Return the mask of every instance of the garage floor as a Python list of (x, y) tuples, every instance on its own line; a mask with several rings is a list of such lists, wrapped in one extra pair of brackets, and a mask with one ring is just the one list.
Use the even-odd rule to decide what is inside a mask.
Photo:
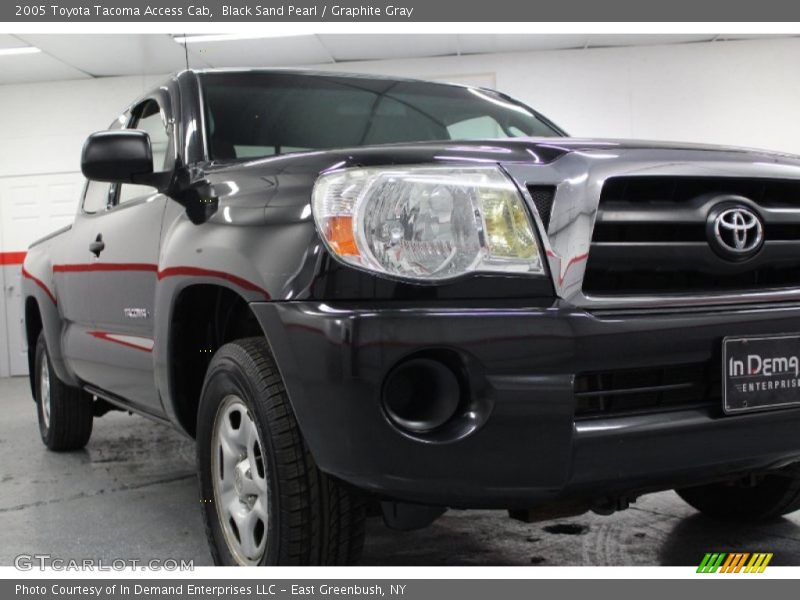
[[(167, 427), (116, 411), (96, 421), (92, 439), (84, 451), (62, 454), (47, 452), (39, 441), (35, 412), (26, 378), (0, 379), (0, 565), (12, 565), (15, 554), (43, 553), (62, 558), (144, 559), (155, 558), (194, 559), (196, 566), (210, 564), (197, 500), (193, 444)], [(774, 551), (773, 565), (800, 565), (800, 513), (764, 525), (733, 527), (707, 520), (682, 503), (673, 492), (644, 497), (630, 510), (607, 518), (593, 515), (533, 524), (512, 522), (503, 512), (451, 511), (427, 530), (407, 533), (391, 532), (377, 519), (370, 521), (363, 565), (697, 565), (706, 551)]]

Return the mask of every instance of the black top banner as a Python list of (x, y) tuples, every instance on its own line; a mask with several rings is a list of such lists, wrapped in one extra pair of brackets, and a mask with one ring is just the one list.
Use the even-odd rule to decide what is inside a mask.
[(6, 22), (233, 22), (542, 22), (800, 22), (800, 4), (783, 0), (761, 0), (756, 3), (739, 0), (671, 0), (667, 2), (640, 0), (430, 0), (334, 1), (294, 0), (290, 2), (275, 0), (167, 0), (149, 2), (140, 0), (45, 0), (38, 2), (0, 2), (0, 21)]

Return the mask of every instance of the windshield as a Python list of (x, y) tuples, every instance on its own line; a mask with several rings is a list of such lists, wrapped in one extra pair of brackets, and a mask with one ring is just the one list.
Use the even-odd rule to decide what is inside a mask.
[(413, 81), (396, 81), (372, 78), (247, 72), (243, 73), (205, 73), (201, 77), (210, 158), (218, 160), (262, 157), (302, 151), (351, 147), (364, 145), (430, 141), (559, 136), (564, 134), (529, 108), (492, 91)]

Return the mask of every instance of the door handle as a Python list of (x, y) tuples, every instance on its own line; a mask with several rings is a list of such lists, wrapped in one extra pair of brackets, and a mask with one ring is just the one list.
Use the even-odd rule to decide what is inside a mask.
[(89, 248), (90, 252), (92, 252), (98, 258), (100, 254), (104, 249), (105, 245), (102, 238), (102, 234), (98, 234), (94, 242), (90, 243)]

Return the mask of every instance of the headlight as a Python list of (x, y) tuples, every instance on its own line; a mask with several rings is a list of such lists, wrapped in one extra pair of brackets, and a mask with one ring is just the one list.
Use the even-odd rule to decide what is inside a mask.
[(539, 274), (543, 272), (539, 248), (532, 224), (517, 188), (498, 167), (410, 167), (354, 168), (331, 172), (320, 176), (313, 190), (313, 212), (318, 230), (332, 254), (345, 263), (385, 275), (412, 280), (439, 281), (474, 272)]

